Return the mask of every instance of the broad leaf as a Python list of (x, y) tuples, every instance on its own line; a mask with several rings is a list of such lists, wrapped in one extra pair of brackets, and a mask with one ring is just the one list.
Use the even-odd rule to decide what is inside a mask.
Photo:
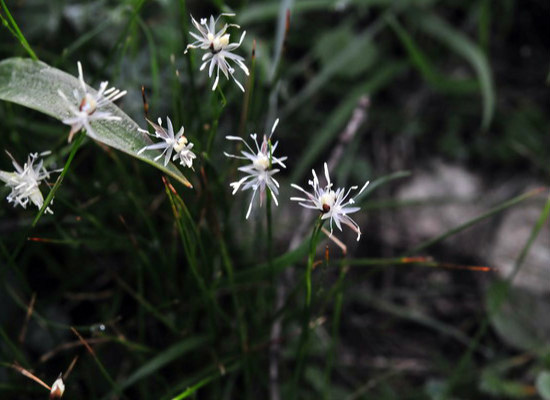
[[(0, 62), (0, 100), (10, 101), (44, 113), (60, 120), (68, 117), (70, 113), (65, 103), (59, 95), (58, 90), (66, 94), (68, 98), (72, 98), (73, 90), (80, 87), (77, 77), (70, 75), (65, 72), (49, 66), (43, 62), (20, 58), (10, 58)], [(91, 123), (97, 136), (96, 140), (110, 147), (120, 150), (152, 165), (181, 182), (188, 187), (193, 187), (177, 167), (171, 163), (166, 166), (162, 164), (163, 158), (158, 161), (153, 160), (159, 153), (152, 151), (147, 151), (139, 155), (136, 154), (141, 148), (152, 143), (148, 136), (138, 130), (138, 125), (116, 105), (109, 103), (101, 108), (122, 119), (118, 121), (95, 121)], [(90, 93), (97, 93), (92, 87)]]

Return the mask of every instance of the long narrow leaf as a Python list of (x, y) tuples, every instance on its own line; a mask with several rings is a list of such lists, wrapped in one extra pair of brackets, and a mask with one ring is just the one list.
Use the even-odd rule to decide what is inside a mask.
[(142, 379), (155, 373), (160, 369), (180, 358), (185, 354), (195, 350), (207, 343), (209, 339), (205, 337), (191, 337), (180, 342), (168, 348), (153, 358), (148, 361), (139, 368), (124, 381), (120, 384), (121, 390), (123, 390), (131, 386)]
[(495, 91), (491, 69), (487, 58), (479, 47), (462, 33), (434, 14), (423, 14), (414, 20), (418, 23), (418, 27), (438, 41), (439, 40), (468, 61), (476, 73), (480, 86), (483, 103), (483, 107), (482, 128), (488, 128), (494, 115), (495, 107)]

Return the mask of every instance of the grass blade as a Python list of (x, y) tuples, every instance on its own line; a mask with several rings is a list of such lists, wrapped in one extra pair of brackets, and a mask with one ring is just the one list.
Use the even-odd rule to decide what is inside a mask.
[(450, 79), (436, 71), (432, 63), (416, 43), (411, 35), (407, 32), (393, 15), (389, 15), (386, 19), (389, 25), (394, 31), (406, 50), (412, 63), (419, 71), (427, 82), (436, 89), (444, 92), (457, 93), (470, 93), (479, 89), (477, 82), (469, 79)]
[(434, 238), (428, 240), (418, 245), (406, 253), (409, 254), (416, 254), (423, 250), (448, 238), (473, 226), (477, 223), (492, 216), (513, 206), (517, 205), (526, 200), (540, 193), (545, 189), (536, 189), (506, 201), (494, 207), (485, 213), (462, 224)]
[[(3, 9), (6, 14), (8, 21), (6, 21), (0, 14), (0, 17), (5, 25), (20, 42), (24, 49), (29, 53), (30, 57), (34, 60), (38, 60), (38, 58), (30, 46), (25, 37), (19, 28), (16, 22), (12, 16), (4, 0), (0, 0)], [(11, 29), (9, 29), (8, 20), (11, 25)]]
[(398, 62), (388, 62), (380, 67), (376, 72), (374, 72), (371, 78), (357, 85), (357, 87), (338, 107), (325, 122), (322, 127), (310, 140), (295, 167), (290, 179), (291, 182), (298, 183), (309, 170), (316, 159), (330, 145), (332, 140), (338, 135), (340, 128), (345, 125), (356, 106), (359, 98), (367, 93), (372, 94), (394, 79), (405, 70), (405, 64)]
[(483, 115), (481, 125), (483, 129), (487, 129), (492, 121), (496, 105), (495, 100), (496, 96), (491, 69), (487, 58), (481, 49), (463, 34), (451, 26), (446, 22), (434, 14), (427, 13), (417, 14), (415, 19), (420, 29), (429, 34), (435, 39), (439, 40), (467, 60), (475, 71), (480, 85), (483, 102)]
[(121, 390), (125, 390), (139, 381), (155, 373), (162, 368), (188, 353), (195, 350), (208, 343), (209, 339), (204, 337), (192, 337), (179, 342), (163, 351), (140, 367), (123, 382), (120, 385)]

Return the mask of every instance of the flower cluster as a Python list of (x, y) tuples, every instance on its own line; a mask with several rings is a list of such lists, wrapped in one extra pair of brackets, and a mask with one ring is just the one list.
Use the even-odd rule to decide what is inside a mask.
[[(175, 151), (172, 161), (179, 159), (181, 164), (191, 169), (193, 161), (196, 157), (192, 150), (193, 146), (184, 135), (184, 129), (183, 125), (175, 135), (171, 119), (166, 117), (168, 130), (167, 130), (162, 127), (162, 120), (158, 118), (158, 124), (156, 124), (147, 119), (147, 122), (154, 128), (155, 132), (153, 136), (162, 140), (161, 142), (146, 146), (139, 150), (137, 154), (141, 154), (146, 150), (155, 150), (164, 149), (161, 154), (155, 157), (155, 161), (165, 155), (164, 164), (166, 166), (170, 160), (171, 155)], [(145, 133), (149, 133), (148, 131), (141, 129), (139, 130)]]
[[(49, 152), (39, 154), (35, 153), (28, 154), (27, 162), (22, 166), (12, 157), (10, 153), (7, 153), (12, 160), (15, 171), (13, 172), (0, 171), (0, 180), (4, 182), (11, 190), (10, 194), (7, 197), (8, 202), (15, 206), (20, 205), (25, 209), (29, 201), (40, 209), (43, 205), (44, 199), (39, 188), (40, 182), (45, 179), (49, 178), (50, 174), (57, 171), (47, 171), (43, 164), (43, 159), (38, 157), (49, 154)], [(53, 212), (48, 206), (44, 212), (53, 214)]]
[[(288, 157), (274, 156), (279, 142), (272, 143), (272, 137), (279, 123), (277, 118), (268, 135), (263, 135), (260, 142), (257, 133), (250, 134), (253, 144), (238, 136), (226, 136), (227, 140), (237, 142), (241, 149), (239, 155), (223, 152), (226, 157), (246, 161), (246, 165), (241, 166), (237, 169), (244, 175), (238, 180), (230, 183), (233, 195), (240, 191), (253, 191), (246, 214), (248, 220), (258, 193), (260, 208), (266, 200), (267, 194), (277, 206), (280, 186), (274, 176), (283, 168)], [(200, 70), (204, 70), (207, 65), (209, 78), (216, 69), (216, 76), (211, 90), (215, 90), (219, 82), (220, 70), (227, 79), (232, 78), (243, 92), (245, 90), (234, 75), (235, 70), (230, 63), (236, 64), (247, 76), (249, 73), (243, 57), (233, 53), (241, 45), (246, 33), (242, 33), (239, 42), (231, 43), (228, 28), (241, 28), (234, 24), (224, 24), (220, 30), (216, 32), (216, 26), (221, 16), (234, 16), (234, 14), (222, 14), (216, 18), (201, 19), (200, 23), (191, 16), (192, 23), (199, 33), (189, 32), (196, 41), (188, 45), (185, 52), (191, 49), (200, 49), (205, 51)], [(116, 121), (122, 119), (109, 110), (108, 105), (124, 96), (126, 92), (108, 86), (108, 81), (102, 82), (96, 92), (85, 83), (81, 63), (77, 62), (79, 87), (74, 89), (71, 98), (58, 89), (59, 95), (66, 104), (70, 114), (61, 121), (71, 127), (68, 138), (70, 142), (75, 133), (84, 129), (87, 135), (95, 139), (98, 137), (90, 124), (95, 121)], [(333, 222), (341, 232), (343, 223), (356, 232), (358, 241), (361, 235), (360, 227), (349, 215), (359, 211), (351, 192), (357, 190), (358, 186), (334, 189), (330, 177), (326, 162), (323, 169), (327, 184), (322, 187), (314, 170), (312, 170), (313, 179), (308, 181), (312, 189), (311, 193), (296, 184), (290, 185), (304, 194), (302, 197), (291, 197), (290, 201), (297, 201), (303, 207), (320, 211), (320, 219), (330, 221), (330, 234), (333, 234)], [(25, 207), (30, 202), (41, 208), (45, 202), (38, 186), (41, 181), (48, 178), (53, 171), (47, 171), (37, 153), (31, 153), (23, 166), (19, 165), (11, 156), (15, 171), (11, 172), (0, 171), (0, 179), (12, 190), (7, 198), (8, 202)], [(193, 162), (197, 157), (193, 150), (194, 146), (184, 134), (183, 125), (176, 133), (169, 117), (166, 117), (167, 128), (163, 127), (161, 118), (155, 123), (146, 118), (148, 123), (154, 130), (153, 134), (139, 127), (139, 132), (151, 135), (160, 141), (142, 147), (137, 153), (138, 156), (147, 151), (161, 151), (154, 158), (155, 162), (163, 158), (164, 167), (171, 161), (179, 160), (181, 165), (193, 169)], [(368, 180), (356, 195), (361, 194), (369, 184)], [(53, 213), (48, 207), (46, 212)]]
[[(72, 126), (67, 140), (71, 142), (74, 134), (81, 130), (85, 130), (87, 135), (95, 139), (97, 137), (90, 123), (99, 120), (116, 121), (121, 118), (108, 111), (102, 110), (106, 105), (124, 96), (127, 91), (121, 91), (112, 87), (108, 89), (108, 81), (102, 82), (97, 92), (87, 86), (84, 80), (81, 62), (77, 62), (79, 87), (74, 89), (72, 93), (74, 101), (69, 99), (64, 92), (58, 89), (58, 94), (66, 104), (70, 115), (62, 120), (63, 123)], [(41, 181), (48, 178), (50, 173), (59, 171), (48, 171), (44, 168), (42, 160), (36, 152), (28, 155), (27, 161), (22, 168), (8, 152), (15, 169), (13, 172), (0, 171), (0, 179), (12, 190), (7, 197), (8, 202), (25, 208), (29, 201), (40, 209), (44, 201), (39, 185)], [(48, 206), (44, 212), (54, 214)], [(49, 153), (45, 152), (40, 154), (40, 157)]]
[[(242, 175), (239, 179), (229, 184), (233, 195), (251, 190), (251, 194), (245, 218), (249, 219), (257, 196), (259, 199), (259, 207), (272, 200), (277, 207), (280, 185), (274, 176), (286, 167), (287, 156), (275, 156), (279, 143), (271, 141), (279, 122), (276, 118), (270, 132), (259, 137), (257, 133), (249, 134), (253, 144), (249, 144), (243, 137), (228, 135), (226, 139), (238, 144), (238, 154), (223, 153), (226, 157), (246, 162), (237, 169)], [(306, 274), (306, 310), (309, 317), (311, 296), (311, 272), (313, 268), (317, 236), (324, 221), (329, 220), (331, 237), (333, 233), (333, 224), (342, 232), (342, 225), (346, 225), (356, 234), (359, 242), (361, 235), (360, 226), (349, 216), (360, 211), (354, 199), (363, 193), (369, 184), (369, 180), (360, 188), (356, 186), (335, 189), (330, 177), (328, 165), (324, 163), (325, 186), (321, 185), (316, 172), (312, 169), (312, 179), (308, 181), (311, 192), (293, 183), (291, 187), (299, 191), (302, 195), (289, 198), (303, 207), (318, 211), (320, 220), (312, 236), (310, 257)], [(101, 82), (97, 92), (85, 83), (81, 63), (78, 61), (78, 87), (69, 95), (58, 89), (59, 95), (67, 107), (68, 115), (61, 121), (70, 127), (68, 138), (69, 143), (75, 134), (82, 130), (93, 139), (100, 139), (91, 125), (98, 121), (120, 121), (121, 117), (112, 103), (128, 93), (109, 86), (107, 81)], [(242, 43), (247, 31), (243, 32), (238, 42), (230, 43), (229, 27), (241, 28), (234, 24), (226, 24), (216, 33), (216, 26), (221, 16), (234, 16), (234, 14), (221, 14), (218, 18), (202, 19), (198, 22), (191, 16), (192, 22), (198, 33), (189, 32), (197, 40), (186, 47), (185, 54), (190, 49), (200, 49), (206, 51), (202, 57), (201, 71), (207, 67), (210, 79), (216, 69), (212, 90), (217, 88), (221, 72), (228, 79), (232, 79), (244, 93), (244, 87), (237, 79), (232, 64), (238, 66), (245, 74), (250, 75), (243, 57), (233, 53)], [(44, 198), (39, 187), (41, 182), (60, 170), (46, 170), (42, 157), (47, 153), (30, 153), (22, 167), (9, 153), (15, 172), (0, 171), (0, 179), (10, 190), (7, 199), (8, 203), (25, 208), (30, 202), (40, 209), (44, 206)], [(197, 156), (193, 151), (194, 145), (184, 134), (184, 126), (175, 132), (171, 119), (167, 116), (165, 129), (161, 117), (155, 123), (146, 118), (147, 123), (153, 128), (154, 133), (138, 128), (142, 138), (148, 134), (159, 141), (143, 146), (137, 153), (138, 157), (147, 151), (156, 151), (154, 161), (162, 160), (163, 165), (179, 160), (180, 165), (193, 169), (193, 164)], [(50, 399), (61, 399), (66, 389), (61, 374), (50, 389)], [(307, 337), (309, 319), (305, 318), (303, 338)], [(306, 342), (300, 338), (300, 355)], [(45, 213), (54, 213), (49, 207), (45, 207)], [(358, 191), (355, 196), (351, 196), (352, 191)]]
[(261, 146), (257, 142), (257, 134), (251, 134), (250, 136), (253, 140), (255, 145), (255, 149), (250, 146), (245, 140), (237, 136), (226, 136), (226, 140), (237, 141), (244, 143), (247, 149), (241, 151), (242, 156), (235, 155), (224, 152), (224, 156), (248, 161), (251, 163), (238, 169), (246, 175), (239, 180), (230, 184), (233, 189), (233, 195), (240, 189), (243, 191), (250, 189), (254, 190), (253, 192), (246, 216), (248, 220), (257, 191), (260, 190), (260, 207), (263, 203), (266, 195), (266, 187), (269, 188), (272, 197), (275, 204), (278, 205), (277, 199), (279, 184), (273, 175), (281, 170), (277, 168), (273, 169), (272, 166), (276, 164), (283, 168), (287, 168), (283, 163), (288, 157), (274, 157), (273, 154), (277, 147), (278, 143), (276, 141), (272, 146), (270, 140), (278, 124), (278, 118), (273, 125), (269, 136), (264, 135)]
[(68, 106), (71, 116), (62, 120), (63, 123), (71, 126), (68, 141), (71, 142), (73, 135), (82, 129), (86, 130), (87, 135), (95, 139), (97, 137), (90, 123), (93, 121), (103, 120), (118, 121), (120, 117), (112, 115), (110, 112), (101, 110), (102, 107), (124, 96), (128, 92), (115, 89), (114, 87), (108, 88), (108, 80), (101, 83), (98, 91), (94, 93), (85, 83), (81, 63), (77, 62), (79, 75), (78, 78), (80, 85), (80, 89), (75, 89), (72, 93), (76, 103), (70, 101), (62, 91), (58, 89), (58, 93)]
[[(360, 211), (360, 208), (351, 206), (355, 203), (354, 198), (348, 198), (352, 190), (357, 190), (359, 186), (353, 186), (348, 189), (340, 188), (334, 191), (330, 178), (327, 164), (325, 162), (324, 167), (325, 178), (327, 182), (326, 186), (321, 187), (317, 176), (314, 170), (312, 170), (313, 180), (309, 180), (308, 183), (313, 189), (313, 193), (310, 193), (301, 187), (295, 184), (291, 184), (292, 187), (304, 193), (307, 197), (292, 197), (291, 201), (298, 201), (300, 205), (306, 208), (319, 210), (322, 214), (322, 220), (330, 219), (330, 231), (332, 235), (333, 230), (332, 223), (334, 222), (340, 231), (342, 231), (341, 223), (348, 226), (357, 233), (357, 240), (360, 240), (361, 232), (359, 225), (348, 215)], [(360, 190), (357, 196), (365, 190), (369, 183), (368, 180)]]
[(235, 70), (228, 62), (232, 61), (241, 68), (246, 75), (250, 75), (248, 69), (244, 63), (244, 58), (233, 53), (241, 44), (247, 32), (243, 32), (238, 43), (230, 43), (230, 35), (225, 31), (230, 27), (240, 28), (237, 24), (226, 24), (216, 33), (216, 24), (221, 16), (233, 16), (235, 15), (226, 13), (219, 16), (215, 19), (211, 15), (208, 23), (206, 18), (201, 19), (200, 24), (192, 17), (192, 22), (199, 34), (190, 31), (190, 35), (196, 39), (196, 41), (188, 45), (185, 52), (186, 54), (189, 48), (195, 49), (198, 48), (206, 51), (202, 58), (201, 72), (209, 64), (208, 73), (210, 78), (215, 68), (216, 70), (216, 77), (212, 89), (215, 90), (219, 81), (219, 72), (221, 71), (228, 80), (230, 75), (240, 89), (244, 92), (244, 88), (234, 75)]

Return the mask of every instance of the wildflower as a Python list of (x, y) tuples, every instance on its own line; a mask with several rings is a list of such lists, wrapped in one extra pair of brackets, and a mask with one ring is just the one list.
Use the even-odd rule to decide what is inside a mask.
[[(341, 222), (347, 225), (358, 234), (357, 239), (359, 241), (361, 234), (359, 226), (349, 215), (360, 210), (360, 208), (350, 206), (355, 203), (353, 197), (346, 201), (352, 189), (357, 190), (359, 186), (353, 186), (346, 192), (345, 188), (340, 188), (335, 191), (332, 188), (333, 184), (331, 183), (327, 165), (325, 162), (324, 169), (327, 184), (323, 189), (320, 185), (316, 173), (312, 169), (313, 179), (307, 182), (313, 189), (313, 194), (309, 193), (301, 187), (295, 184), (291, 184), (292, 187), (306, 194), (307, 198), (297, 197), (292, 197), (291, 200), (300, 202), (299, 204), (306, 208), (321, 210), (323, 220), (330, 219), (330, 228), (331, 236), (333, 229), (332, 224), (333, 220), (339, 230), (342, 231)], [(360, 195), (368, 185), (368, 180), (363, 186), (357, 195)]]
[(240, 46), (245, 36), (246, 31), (243, 32), (238, 43), (229, 43), (230, 35), (226, 31), (228, 27), (235, 27), (240, 28), (240, 26), (235, 24), (225, 24), (221, 30), (216, 33), (216, 24), (221, 16), (232, 16), (236, 15), (226, 13), (219, 16), (215, 19), (211, 16), (208, 24), (206, 17), (201, 19), (200, 24), (192, 17), (192, 23), (199, 32), (199, 34), (190, 31), (190, 35), (194, 37), (196, 41), (188, 45), (185, 51), (186, 54), (189, 48), (198, 48), (209, 51), (202, 56), (203, 63), (200, 68), (201, 72), (209, 63), (209, 77), (211, 77), (214, 69), (216, 66), (216, 77), (212, 89), (215, 90), (218, 84), (220, 69), (228, 80), (230, 76), (244, 93), (244, 89), (234, 76), (235, 69), (229, 65), (229, 60), (235, 62), (243, 71), (246, 75), (250, 75), (248, 69), (244, 63), (244, 58), (238, 55), (231, 53)]
[(271, 132), (269, 136), (264, 135), (261, 147), (258, 144), (256, 133), (249, 136), (255, 141), (256, 150), (249, 146), (243, 138), (235, 136), (226, 136), (226, 139), (234, 141), (240, 141), (244, 143), (248, 150), (241, 150), (242, 156), (233, 155), (224, 152), (225, 156), (238, 159), (250, 161), (250, 164), (237, 169), (246, 174), (243, 178), (230, 184), (233, 189), (233, 195), (240, 189), (244, 190), (253, 189), (253, 193), (246, 216), (247, 220), (250, 214), (256, 193), (260, 189), (260, 208), (265, 198), (266, 186), (270, 190), (274, 203), (278, 205), (277, 199), (279, 184), (273, 175), (281, 170), (277, 168), (272, 170), (272, 165), (276, 164), (286, 169), (284, 162), (288, 157), (274, 157), (273, 155), (279, 142), (275, 142), (270, 149), (269, 142), (278, 124), (278, 118), (273, 125)]
[[(162, 125), (162, 120), (158, 118), (158, 125), (147, 119), (147, 121), (155, 130), (154, 137), (162, 139), (164, 141), (146, 146), (139, 150), (138, 155), (147, 150), (164, 149), (162, 153), (154, 159), (156, 161), (165, 155), (164, 165), (167, 166), (173, 151), (176, 151), (172, 161), (180, 159), (180, 164), (192, 169), (192, 164), (196, 156), (192, 151), (193, 146), (184, 135), (184, 129), (183, 125), (175, 135), (171, 120), (167, 117), (168, 132)], [(148, 133), (146, 130), (140, 129), (143, 132)]]
[(71, 130), (67, 141), (71, 141), (75, 133), (84, 128), (88, 135), (94, 139), (97, 137), (89, 122), (100, 120), (104, 120), (117, 121), (121, 118), (113, 115), (109, 112), (100, 110), (103, 106), (120, 98), (126, 94), (126, 91), (121, 91), (112, 87), (107, 89), (108, 84), (107, 80), (101, 83), (99, 89), (96, 93), (92, 93), (90, 89), (84, 81), (81, 63), (78, 62), (79, 81), (81, 88), (73, 90), (73, 95), (76, 101), (77, 107), (74, 102), (70, 101), (65, 94), (60, 90), (57, 91), (69, 108), (71, 116), (62, 120), (63, 123), (71, 126)]
[(61, 373), (59, 376), (52, 386), (50, 392), (49, 399), (53, 400), (54, 399), (61, 399), (63, 395), (65, 390), (65, 386), (62, 377)]
[[(4, 182), (7, 186), (11, 188), (11, 192), (7, 197), (8, 203), (14, 203), (14, 206), (19, 205), (26, 209), (29, 200), (40, 209), (43, 205), (44, 201), (42, 194), (39, 189), (40, 181), (49, 178), (50, 173), (59, 172), (59, 170), (53, 171), (47, 171), (43, 165), (43, 159), (38, 160), (39, 156), (36, 152), (28, 155), (27, 162), (21, 167), (7, 151), (8, 156), (12, 159), (13, 166), (15, 167), (15, 172), (0, 171), (0, 180)], [(48, 206), (44, 212), (53, 214), (53, 212)], [(41, 157), (49, 153), (48, 151), (40, 154)]]

